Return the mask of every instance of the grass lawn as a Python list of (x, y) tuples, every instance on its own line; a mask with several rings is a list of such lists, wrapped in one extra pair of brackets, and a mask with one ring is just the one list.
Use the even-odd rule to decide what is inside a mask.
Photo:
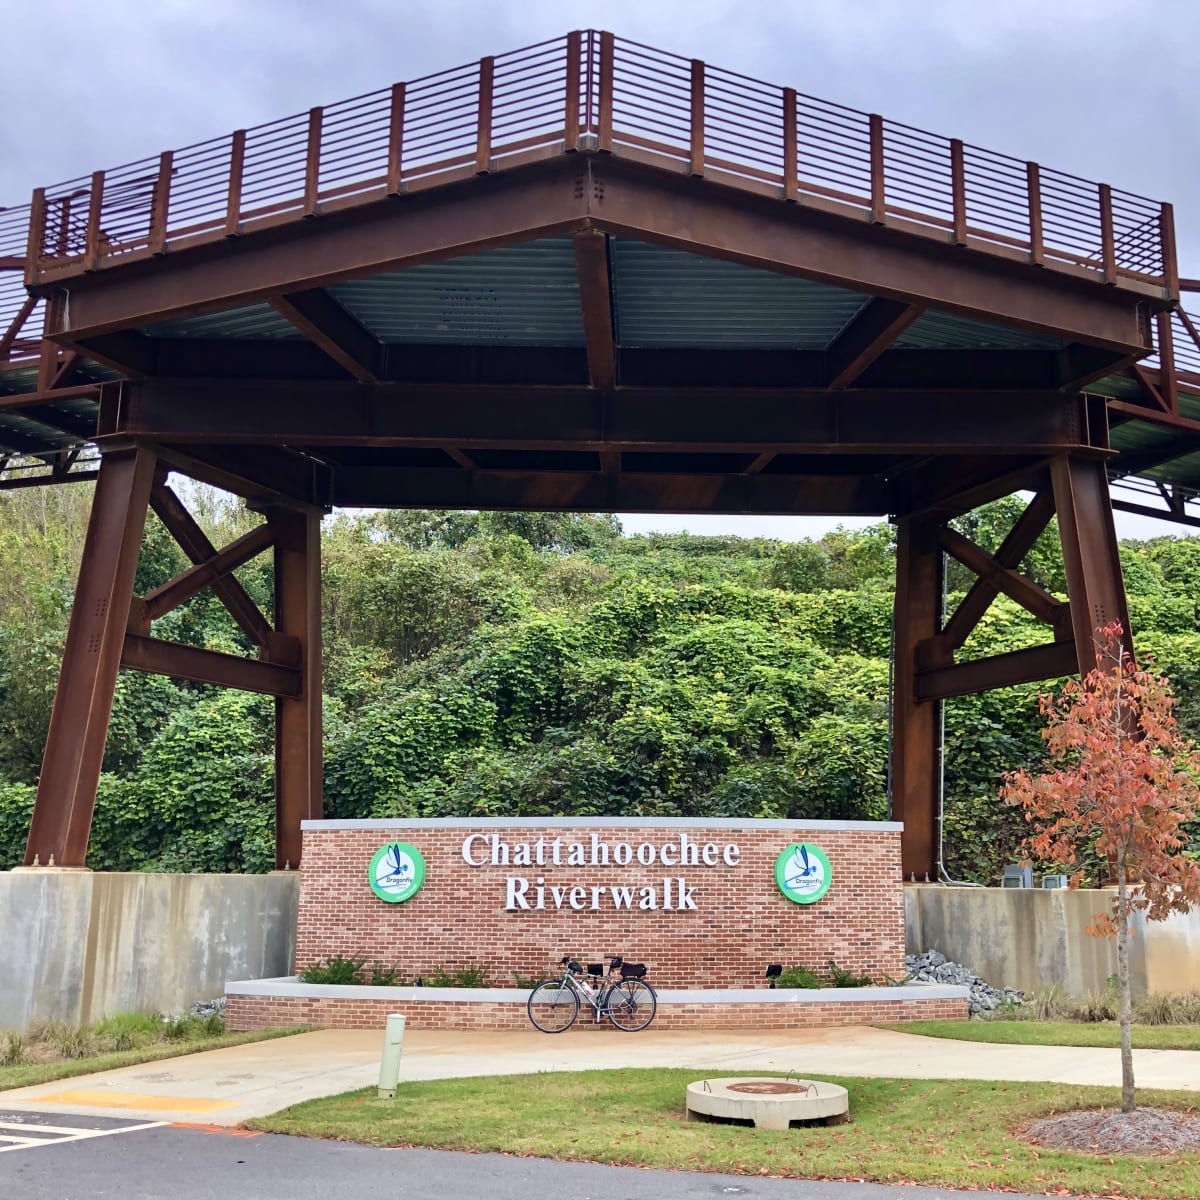
[[(372, 1089), (303, 1103), (247, 1126), (277, 1133), (336, 1138), (384, 1146), (405, 1145), (738, 1174), (846, 1179), (1054, 1193), (1061, 1188), (1073, 1193), (1194, 1200), (1200, 1193), (1200, 1155), (1171, 1159), (1133, 1159), (1037, 1149), (1013, 1138), (1012, 1129), (1040, 1116), (1083, 1107), (1114, 1106), (1120, 1097), (1115, 1089), (1048, 1084), (829, 1078), (849, 1088), (852, 1122), (843, 1126), (794, 1128), (785, 1133), (686, 1121), (683, 1109), (685, 1085), (700, 1076), (696, 1070), (656, 1069), (560, 1073), (402, 1084), (395, 1100), (379, 1100)], [(1196, 1094), (1144, 1091), (1138, 1099), (1144, 1105), (1186, 1107), (1196, 1103)]]
[[(1120, 1047), (1120, 1029), (1116, 1022), (1083, 1022), (991, 1019), (992, 1020), (922, 1021), (884, 1026), (889, 1029), (917, 1035), (981, 1042), (1012, 1044), (1096, 1047)], [(1132, 1031), (1134, 1048), (1200, 1050), (1200, 1025), (1135, 1026)]]
[(64, 1078), (232, 1046), (286, 1036), (305, 1031), (307, 1026), (245, 1033), (225, 1033), (178, 1040), (157, 1042), (126, 1050), (101, 1052), (67, 1060), (48, 1062), (32, 1062), (0, 1067), (0, 1091), (31, 1086)]

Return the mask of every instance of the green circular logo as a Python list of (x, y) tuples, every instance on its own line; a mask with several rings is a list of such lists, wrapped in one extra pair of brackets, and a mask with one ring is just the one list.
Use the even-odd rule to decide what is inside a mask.
[(813, 844), (797, 843), (789, 846), (778, 856), (775, 866), (775, 881), (782, 894), (796, 903), (810, 904), (820, 900), (828, 891), (832, 881), (832, 869), (828, 858), (822, 850)]
[(371, 859), (368, 875), (370, 886), (378, 897), (390, 903), (398, 903), (408, 900), (419, 891), (423, 884), (425, 875), (425, 863), (421, 852), (411, 844), (400, 842), (393, 842), (380, 847)]

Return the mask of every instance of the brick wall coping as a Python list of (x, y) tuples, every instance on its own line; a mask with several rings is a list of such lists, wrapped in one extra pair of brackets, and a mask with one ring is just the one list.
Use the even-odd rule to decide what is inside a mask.
[[(885, 987), (802, 989), (711, 989), (661, 990), (656, 993), (660, 1004), (768, 1004), (859, 1003), (917, 1000), (969, 1000), (969, 989), (963, 986), (921, 983)], [(528, 989), (488, 988), (374, 987), (369, 986), (304, 984), (294, 977), (226, 982), (225, 996), (247, 996), (406, 1002), (444, 1002), (505, 1003), (524, 1006), (529, 996)]]
[(525, 828), (584, 829), (670, 828), (689, 829), (761, 829), (899, 833), (904, 828), (901, 822), (807, 820), (801, 821), (724, 818), (695, 819), (691, 818), (605, 817), (453, 818), (388, 818), (333, 820), (303, 820), (300, 825), (304, 831), (419, 829), (459, 828), (466, 829), (521, 829)]

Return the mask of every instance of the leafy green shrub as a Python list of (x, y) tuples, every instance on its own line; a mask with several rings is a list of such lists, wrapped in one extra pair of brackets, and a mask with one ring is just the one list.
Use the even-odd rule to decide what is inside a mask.
[(784, 970), (775, 980), (777, 988), (819, 989), (825, 986), (820, 976), (814, 970), (801, 966), (795, 966)]
[(455, 970), (439, 967), (421, 977), (424, 985), (428, 987), (479, 988), (489, 987), (488, 976), (489, 968), (485, 965), (480, 966), (469, 966)]
[(168, 1019), (163, 1026), (165, 1036), (168, 1041), (182, 1041), (198, 1038), (203, 1032), (203, 1027), (200, 1019), (194, 1016), (189, 1015), (181, 1017)]
[(205, 1037), (217, 1037), (223, 1035), (226, 1029), (225, 1018), (219, 1013), (211, 1013), (199, 1020), (199, 1032)]
[(368, 986), (383, 987), (402, 986), (404, 982), (400, 969), (395, 966), (387, 966), (381, 963), (375, 963), (370, 966), (367, 982)]
[(543, 972), (533, 976), (525, 976), (519, 973), (514, 973), (514, 988), (522, 990), (532, 990), (550, 978)]
[(868, 975), (857, 975), (850, 971), (841, 967), (832, 958), (827, 961), (827, 968), (830, 978), (830, 986), (837, 988), (858, 988), (874, 986), (874, 980)]
[(365, 958), (353, 959), (341, 956), (334, 956), (321, 963), (314, 964), (297, 975), (301, 982), (312, 984), (347, 985), (362, 984), (360, 974), (366, 962)]

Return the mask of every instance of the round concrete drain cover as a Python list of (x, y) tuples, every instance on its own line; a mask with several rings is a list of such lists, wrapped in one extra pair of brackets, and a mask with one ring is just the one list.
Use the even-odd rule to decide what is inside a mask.
[(758, 1129), (787, 1129), (792, 1121), (820, 1121), (830, 1124), (843, 1123), (849, 1119), (848, 1091), (841, 1086), (821, 1081), (742, 1077), (700, 1080), (689, 1084), (686, 1090), (686, 1113), (690, 1120), (749, 1120)]

